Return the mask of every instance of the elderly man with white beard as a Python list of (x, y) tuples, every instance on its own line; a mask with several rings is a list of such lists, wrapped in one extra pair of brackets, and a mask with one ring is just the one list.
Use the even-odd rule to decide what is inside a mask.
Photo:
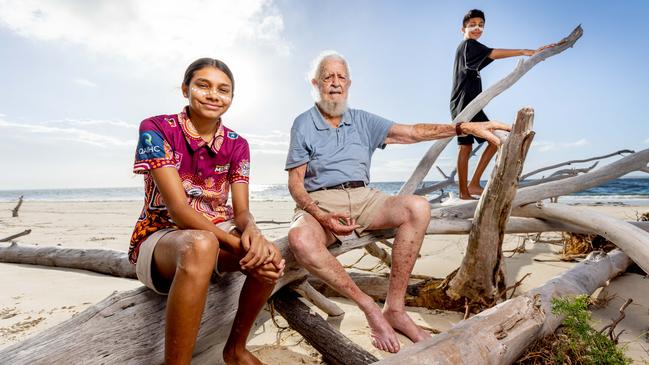
[[(384, 148), (388, 144), (408, 144), (466, 134), (478, 136), (500, 146), (500, 141), (491, 131), (496, 130), (510, 130), (509, 126), (497, 122), (445, 124), (398, 124), (362, 110), (349, 108), (347, 104), (348, 91), (351, 84), (349, 68), (345, 59), (337, 52), (327, 51), (314, 60), (310, 81), (314, 88), (316, 99), (314, 106), (296, 118), (292, 127), (289, 150), (285, 167), (289, 174), (288, 188), (297, 205), (293, 222), (288, 234), (289, 245), (299, 263), (342, 295), (354, 301), (364, 313), (370, 327), (373, 345), (381, 350), (394, 353), (401, 349), (395, 331), (399, 331), (415, 343), (431, 335), (415, 324), (405, 311), (405, 291), (430, 219), (430, 206), (422, 196), (389, 196), (378, 190), (368, 187), (371, 158), (376, 148)], [(383, 310), (353, 282), (343, 267), (327, 248), (341, 236), (386, 228), (397, 228), (392, 251), (392, 263), (387, 296)]]

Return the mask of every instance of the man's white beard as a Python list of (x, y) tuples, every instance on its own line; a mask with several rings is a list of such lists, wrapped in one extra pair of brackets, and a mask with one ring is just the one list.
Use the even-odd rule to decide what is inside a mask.
[(334, 117), (338, 117), (343, 115), (347, 108), (347, 104), (346, 100), (341, 102), (331, 101), (319, 100), (317, 104), (321, 110), (323, 112), (329, 116)]

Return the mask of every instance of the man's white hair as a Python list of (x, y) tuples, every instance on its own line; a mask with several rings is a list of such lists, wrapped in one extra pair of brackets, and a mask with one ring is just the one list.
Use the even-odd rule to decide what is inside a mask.
[[(347, 71), (347, 76), (349, 80), (350, 78), (351, 72), (348, 64), (344, 56), (336, 51), (332, 50), (323, 51), (312, 61), (310, 69), (307, 75), (306, 80), (312, 86), (312, 80), (320, 81), (319, 80), (322, 74), (323, 68), (325, 61), (332, 59), (341, 61), (344, 64)], [(318, 88), (315, 86), (313, 86), (312, 93), (313, 99), (317, 102), (320, 97)]]

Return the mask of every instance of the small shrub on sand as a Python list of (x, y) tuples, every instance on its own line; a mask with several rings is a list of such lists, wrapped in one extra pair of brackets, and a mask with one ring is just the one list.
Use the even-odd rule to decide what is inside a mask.
[(589, 296), (583, 295), (572, 298), (565, 298), (553, 299), (552, 304), (553, 313), (565, 316), (561, 326), (556, 332), (537, 341), (516, 363), (527, 365), (558, 365), (562, 364), (581, 365), (598, 365), (602, 364), (619, 365), (631, 364), (631, 359), (625, 356), (623, 350), (605, 335), (600, 333), (589, 325), (590, 313), (588, 309)]

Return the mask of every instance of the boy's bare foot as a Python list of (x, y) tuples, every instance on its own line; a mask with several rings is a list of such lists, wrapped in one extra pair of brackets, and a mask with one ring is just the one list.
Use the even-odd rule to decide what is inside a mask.
[(483, 193), (484, 189), (478, 185), (477, 186), (471, 185), (469, 185), (468, 188), (470, 195), (475, 196), (479, 196)]
[(459, 197), (462, 200), (478, 200), (478, 199), (474, 197), (470, 194), (460, 194)]
[(365, 315), (371, 330), (372, 345), (380, 350), (392, 353), (397, 353), (400, 349), (400, 345), (394, 330), (390, 324), (383, 315), (379, 307), (374, 304), (375, 308), (368, 310)]
[(223, 351), (223, 358), (226, 364), (231, 365), (266, 365), (263, 363), (245, 348), (239, 349), (231, 349), (226, 345)]
[(383, 312), (383, 315), (393, 328), (408, 337), (412, 342), (417, 342), (431, 337), (430, 333), (415, 324), (405, 311), (396, 311), (388, 309)]

